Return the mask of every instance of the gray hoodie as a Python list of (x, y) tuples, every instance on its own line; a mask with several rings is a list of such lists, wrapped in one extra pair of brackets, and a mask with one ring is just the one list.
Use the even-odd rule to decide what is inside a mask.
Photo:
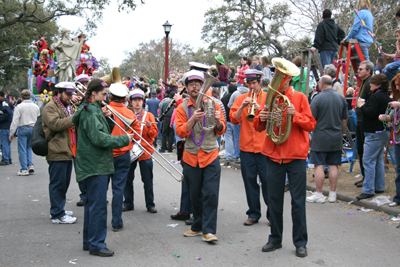
[(243, 86), (238, 86), (237, 91), (234, 92), (231, 97), (228, 104), (228, 107), (231, 108), (237, 97), (241, 95), (242, 94), (246, 93), (250, 90), (249, 89)]

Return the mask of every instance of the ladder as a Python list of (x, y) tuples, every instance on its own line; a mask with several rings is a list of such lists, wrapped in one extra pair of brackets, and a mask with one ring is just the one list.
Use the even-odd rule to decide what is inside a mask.
[[(312, 70), (315, 78), (318, 83), (319, 79), (319, 75), (324, 75), (323, 74), (324, 72), (319, 56), (318, 51), (313, 52), (309, 49), (307, 49), (302, 51), (302, 60), (300, 74), (300, 80), (298, 86), (297, 91), (301, 92), (302, 84), (306, 83), (306, 95), (308, 98), (309, 91), (310, 71)], [(305, 67), (307, 68), (307, 72), (305, 82), (303, 75)], [(319, 70), (319, 74), (318, 74), (317, 70)]]
[[(356, 63), (356, 59), (360, 59), (360, 62), (363, 62), (365, 59), (362, 52), (357, 39), (350, 39), (345, 43), (341, 43), (338, 62), (337, 70), (336, 79), (339, 80), (339, 76), (341, 64), (343, 62), (347, 63), (346, 64), (344, 76), (343, 89), (344, 96), (346, 99), (346, 94), (348, 78), (349, 73), (350, 63), (351, 63), (353, 70), (356, 75), (358, 68), (358, 67)], [(343, 54), (344, 46), (347, 50), (347, 57), (343, 59)], [(356, 50), (357, 54), (355, 56), (351, 48), (353, 44)], [(357, 79), (358, 87), (361, 83), (361, 80), (360, 80), (357, 75)]]

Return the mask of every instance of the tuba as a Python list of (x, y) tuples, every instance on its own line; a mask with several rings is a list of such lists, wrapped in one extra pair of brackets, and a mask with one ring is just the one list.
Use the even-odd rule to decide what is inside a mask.
[(211, 97), (206, 94), (209, 89), (211, 85), (215, 83), (216, 79), (212, 76), (206, 73), (204, 73), (204, 82), (199, 92), (196, 103), (196, 107), (202, 111), (206, 112), (205, 120), (205, 124), (203, 120), (203, 129), (206, 130), (211, 130), (215, 128), (216, 122), (214, 115), (216, 110), (216, 106), (215, 102), (212, 97)]
[(282, 58), (273, 58), (272, 63), (276, 68), (274, 76), (269, 86), (264, 109), (268, 111), (269, 115), (266, 121), (266, 134), (271, 140), (273, 142), (278, 145), (286, 141), (290, 134), (292, 122), (292, 115), (286, 115), (286, 123), (283, 129), (283, 118), (284, 114), (291, 103), (287, 97), (279, 92), (283, 85), (290, 76), (296, 76), (300, 74), (299, 68), (291, 62)]
[(105, 76), (100, 78), (102, 80), (108, 84), (109, 86), (113, 83), (122, 83), (122, 80), (119, 72), (117, 68), (115, 66), (112, 70), (111, 74)]

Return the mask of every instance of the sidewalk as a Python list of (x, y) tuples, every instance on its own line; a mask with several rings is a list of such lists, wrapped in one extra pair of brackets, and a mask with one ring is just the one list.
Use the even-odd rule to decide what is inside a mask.
[[(351, 204), (386, 213), (397, 217), (400, 213), (400, 205), (395, 207), (388, 207), (388, 205), (377, 206), (377, 204), (369, 202), (371, 199), (358, 201), (355, 197), (362, 193), (362, 188), (355, 187), (354, 182), (360, 180), (362, 176), (356, 177), (360, 172), (358, 163), (355, 165), (352, 173), (349, 172), (349, 164), (346, 163), (339, 167), (339, 179), (337, 189), (337, 199), (346, 202), (354, 201)], [(386, 185), (385, 192), (381, 194), (376, 194), (375, 196), (381, 195), (390, 196), (391, 201), (396, 192), (394, 181), (396, 174), (394, 169), (390, 169), (385, 171), (386, 177)], [(314, 169), (308, 168), (307, 171), (307, 190), (316, 192), (314, 176), (313, 178)], [(231, 161), (227, 167), (226, 164), (226, 160), (221, 157), (220, 161), (222, 166), (229, 168), (228, 166), (235, 169), (240, 170), (240, 164)], [(329, 179), (325, 179), (324, 185), (323, 194), (327, 196), (329, 195)]]

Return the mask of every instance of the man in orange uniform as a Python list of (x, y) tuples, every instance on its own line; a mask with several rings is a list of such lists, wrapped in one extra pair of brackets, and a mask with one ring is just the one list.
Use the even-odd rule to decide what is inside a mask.
[[(157, 213), (154, 202), (153, 185), (153, 160), (151, 156), (145, 152), (141, 156), (130, 164), (130, 168), (127, 179), (124, 192), (125, 197), (123, 211), (134, 210), (134, 194), (133, 181), (135, 177), (135, 171), (138, 161), (139, 163), (141, 176), (144, 186), (145, 200), (147, 211), (151, 213)], [(155, 123), (155, 118), (153, 114), (144, 110), (143, 105), (145, 96), (143, 91), (139, 89), (135, 89), (129, 93), (128, 99), (129, 103), (129, 108), (133, 110), (140, 124), (140, 130), (138, 132), (147, 143), (140, 140), (140, 144), (151, 154), (155, 153), (153, 143), (158, 134), (158, 129)], [(151, 147), (147, 145), (151, 143)]]
[(206, 131), (203, 129), (206, 113), (196, 108), (196, 102), (205, 77), (202, 71), (192, 70), (184, 74), (183, 79), (190, 97), (179, 106), (176, 111), (176, 133), (181, 138), (186, 138), (185, 149), (184, 147), (183, 158), (184, 163), (183, 172), (189, 188), (193, 211), (194, 220), (190, 231), (185, 232), (184, 236), (188, 237), (202, 235), (202, 239), (207, 242), (218, 241), (216, 235), (218, 202), (221, 167), (219, 161), (219, 157), (217, 137), (225, 132), (225, 121), (219, 105), (216, 105), (216, 109), (213, 114), (216, 124), (214, 129)]
[[(248, 69), (243, 72), (246, 76), (246, 82), (250, 91), (246, 94), (239, 95), (230, 109), (230, 118), (232, 123), (236, 125), (241, 124), (239, 143), (241, 163), (241, 168), (246, 194), (247, 201), (249, 209), (247, 211), (248, 218), (243, 225), (250, 226), (258, 222), (261, 216), (260, 197), (260, 186), (258, 185), (257, 176), (259, 176), (261, 183), (263, 198), (266, 205), (268, 206), (267, 183), (267, 177), (266, 156), (261, 153), (263, 144), (266, 137), (265, 130), (259, 132), (254, 129), (252, 120), (251, 122), (246, 118), (249, 114), (249, 108), (253, 106), (255, 114), (259, 109), (261, 101), (266, 97), (266, 93), (261, 90), (261, 76), (263, 76), (263, 72), (253, 69)], [(253, 94), (255, 94), (257, 101), (253, 102)], [(270, 216), (267, 211), (267, 218)]]
[[(112, 225), (113, 231), (120, 231), (123, 229), (122, 210), (124, 191), (128, 173), (130, 168), (130, 150), (133, 146), (132, 141), (128, 146), (113, 150), (114, 156), (114, 165), (115, 173), (111, 175), (113, 196), (112, 203)], [(134, 113), (125, 106), (126, 98), (128, 94), (128, 90), (125, 85), (118, 83), (111, 84), (109, 91), (110, 93), (110, 101), (109, 106), (122, 116), (135, 121), (131, 127), (139, 134), (140, 126)], [(114, 136), (125, 135), (126, 133), (121, 130), (117, 125), (110, 134)], [(116, 116), (113, 117), (116, 123), (124, 129), (126, 129), (126, 125)], [(136, 135), (134, 139), (139, 139)], [(132, 133), (129, 129), (127, 132)]]
[[(316, 127), (316, 120), (313, 118), (307, 97), (303, 93), (295, 91), (290, 85), (293, 76), (290, 76), (280, 85), (279, 92), (287, 97), (291, 103), (284, 114), (282, 124), (284, 130), (286, 123), (286, 113), (292, 116), (292, 125), (290, 134), (287, 140), (278, 146), (268, 138), (265, 138), (262, 153), (267, 156), (267, 183), (268, 199), (271, 227), (271, 233), (267, 244), (263, 246), (262, 251), (267, 252), (273, 251), (282, 247), (283, 215), (283, 205), (285, 185), (285, 178), (287, 173), (288, 176), (292, 201), (293, 242), (296, 247), (296, 256), (301, 257), (307, 256), (307, 250), (306, 246), (308, 239), (306, 221), (306, 211), (305, 207), (306, 197), (306, 160), (308, 155), (309, 145), (309, 133)], [(265, 107), (265, 97), (261, 104), (260, 110), (254, 119), (254, 128), (258, 131), (265, 131), (266, 127), (266, 121), (269, 117), (269, 113)], [(274, 80), (281, 74), (277, 66)], [(270, 86), (275, 84), (273, 79)], [(286, 63), (290, 65), (292, 63), (288, 61)], [(274, 93), (269, 91), (267, 94)], [(280, 103), (284, 100), (280, 99)]]

